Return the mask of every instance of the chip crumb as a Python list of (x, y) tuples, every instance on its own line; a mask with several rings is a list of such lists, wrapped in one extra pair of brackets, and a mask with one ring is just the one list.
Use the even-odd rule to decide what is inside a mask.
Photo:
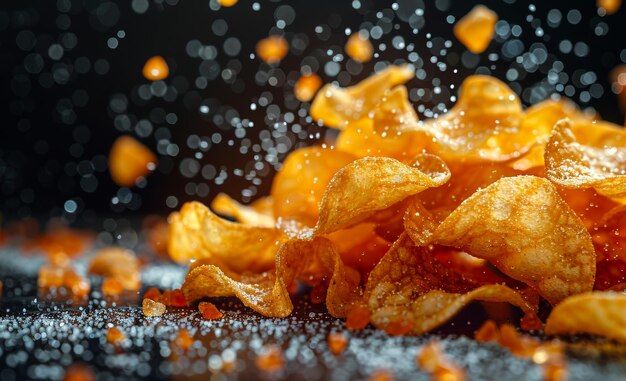
[(221, 319), (223, 315), (221, 311), (219, 311), (215, 305), (209, 302), (200, 302), (198, 306), (198, 309), (202, 315), (203, 319), (208, 320), (214, 320)]
[(166, 306), (162, 303), (153, 301), (153, 300), (145, 298), (142, 303), (142, 307), (144, 315), (148, 317), (160, 316), (164, 314), (166, 310)]
[(282, 350), (279, 346), (275, 345), (265, 345), (260, 351), (255, 360), (255, 363), (258, 369), (267, 372), (276, 372), (284, 367), (284, 359)]
[(332, 332), (328, 334), (327, 339), (328, 346), (331, 352), (335, 355), (339, 355), (344, 351), (348, 344), (348, 340), (346, 336), (342, 333), (338, 332)]
[(115, 327), (110, 327), (107, 331), (106, 338), (108, 343), (113, 344), (118, 344), (120, 343), (126, 339), (126, 335), (119, 329)]

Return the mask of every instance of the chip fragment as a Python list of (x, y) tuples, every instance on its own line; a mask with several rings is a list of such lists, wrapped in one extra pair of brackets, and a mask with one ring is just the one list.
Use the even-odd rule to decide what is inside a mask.
[(140, 270), (139, 262), (133, 252), (119, 247), (110, 247), (99, 250), (91, 260), (89, 265), (88, 272), (102, 276), (106, 278), (111, 278), (119, 282), (124, 290), (128, 290), (135, 291), (139, 289), (141, 285)]
[(497, 14), (483, 5), (476, 5), (471, 11), (460, 19), (454, 26), (454, 34), (457, 38), (467, 49), (473, 53), (478, 54), (482, 53), (488, 46), (493, 36), (495, 29), (495, 25), (498, 20)]
[(626, 295), (616, 292), (604, 291), (587, 293), (572, 296), (564, 300), (554, 308), (548, 317), (545, 328), (545, 333), (549, 335), (578, 334), (585, 333), (604, 337), (626, 343), (626, 316), (623, 312), (626, 308)]
[(150, 299), (144, 298), (142, 302), (142, 311), (146, 317), (151, 317), (160, 316), (164, 314), (166, 310), (166, 305), (164, 304)]
[(301, 75), (294, 86), (294, 94), (299, 101), (304, 102), (309, 102), (315, 95), (317, 91), (322, 85), (322, 81), (318, 74), (313, 73)]
[(545, 154), (546, 176), (555, 183), (567, 188), (593, 188), (600, 194), (622, 202), (626, 202), (626, 132), (620, 127), (606, 122), (584, 123), (575, 123), (568, 119), (563, 119), (554, 126), (553, 132), (547, 145)]
[(150, 81), (154, 81), (166, 79), (169, 75), (169, 67), (167, 63), (163, 57), (159, 56), (153, 56), (148, 59), (144, 65), (142, 72), (144, 77)]
[(260, 212), (253, 207), (240, 204), (225, 193), (218, 193), (211, 203), (211, 208), (217, 213), (232, 217), (242, 224), (263, 227), (274, 227), (276, 224), (274, 217), (267, 213)]
[(112, 179), (117, 185), (127, 187), (132, 187), (139, 179), (148, 175), (156, 167), (157, 157), (149, 148), (130, 136), (125, 135), (118, 138), (113, 144), (109, 153), (108, 163), (109, 171)]
[(368, 62), (371, 60), (374, 51), (374, 47), (365, 34), (361, 32), (356, 33), (352, 33), (348, 39), (345, 46), (345, 50), (347, 55), (354, 60), (361, 63)]
[(273, 35), (259, 41), (256, 45), (256, 52), (259, 58), (263, 61), (268, 64), (276, 64), (280, 62), (287, 54), (289, 50), (289, 45), (285, 38), (281, 36), (277, 35)]

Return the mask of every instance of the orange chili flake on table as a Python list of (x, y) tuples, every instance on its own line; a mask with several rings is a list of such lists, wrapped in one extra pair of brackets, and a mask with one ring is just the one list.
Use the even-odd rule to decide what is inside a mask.
[(479, 342), (489, 342), (498, 341), (499, 337), (499, 333), (498, 328), (495, 322), (491, 320), (487, 320), (475, 333), (475, 340)]
[(263, 61), (269, 64), (274, 64), (279, 62), (285, 57), (288, 52), (289, 48), (288, 42), (281, 36), (274, 35), (263, 39), (259, 41), (256, 45), (256, 52), (259, 58)]
[(123, 287), (120, 281), (114, 278), (106, 277), (103, 281), (101, 287), (102, 294), (105, 296), (115, 297), (119, 297), (123, 292)]
[(434, 381), (463, 381), (466, 379), (464, 371), (456, 365), (451, 362), (442, 352), (437, 341), (433, 341), (425, 345), (422, 350), (418, 355), (416, 360), (421, 369), (429, 373)]
[(164, 290), (160, 297), (158, 301), (169, 307), (170, 305), (171, 307), (171, 291), (169, 290)]
[(142, 309), (145, 316), (149, 317), (160, 316), (165, 313), (166, 307), (163, 303), (157, 302), (150, 299), (143, 299), (142, 305)]
[(346, 319), (346, 327), (350, 330), (361, 330), (365, 328), (369, 324), (370, 320), (370, 311), (366, 307), (360, 306), (354, 306), (348, 313)]
[(341, 354), (344, 351), (348, 344), (348, 340), (344, 334), (337, 332), (332, 332), (328, 335), (327, 340), (328, 346), (331, 352), (335, 355)]
[(126, 337), (125, 335), (122, 331), (115, 327), (110, 327), (107, 331), (106, 338), (108, 343), (113, 344), (118, 344), (127, 338)]
[(114, 182), (119, 186), (130, 187), (134, 186), (137, 180), (148, 175), (156, 167), (157, 157), (149, 148), (132, 137), (126, 135), (118, 138), (113, 144), (108, 159), (109, 172)]
[(184, 307), (188, 306), (185, 298), (184, 295), (180, 289), (175, 289), (171, 291), (170, 298), (170, 306), (178, 308)]
[(223, 315), (217, 308), (214, 304), (207, 302), (200, 302), (198, 308), (200, 312), (205, 320), (214, 320), (222, 318)]
[(145, 64), (142, 72), (144, 77), (149, 80), (153, 81), (162, 80), (169, 76), (169, 67), (167, 63), (163, 57), (159, 56), (153, 56), (148, 59)]
[(409, 333), (413, 329), (414, 325), (411, 320), (400, 320), (391, 322), (384, 327), (385, 333), (386, 331), (389, 335), (398, 336), (405, 335)]
[(294, 94), (299, 101), (303, 102), (307, 102), (311, 100), (322, 85), (322, 81), (320, 77), (314, 73), (309, 74), (305, 74), (299, 77), (294, 87)]
[(280, 370), (284, 365), (284, 360), (282, 350), (279, 346), (275, 345), (267, 345), (262, 348), (260, 352), (257, 356), (255, 360), (255, 364), (257, 368), (266, 372), (274, 372)]
[(65, 375), (63, 379), (65, 381), (95, 381), (96, 377), (94, 371), (89, 367), (85, 365), (79, 364), (73, 364), (66, 370)]
[(161, 294), (159, 290), (157, 288), (151, 287), (146, 292), (143, 297), (145, 299), (149, 299), (155, 301), (159, 301)]
[(179, 331), (177, 338), (176, 336), (175, 342), (176, 346), (180, 348), (185, 351), (187, 351), (193, 344), (194, 340), (187, 329), (183, 328)]
[(372, 44), (366, 36), (366, 35), (360, 32), (351, 34), (346, 43), (345, 48), (346, 54), (355, 61), (363, 63), (367, 62), (371, 60), (373, 55), (374, 49)]

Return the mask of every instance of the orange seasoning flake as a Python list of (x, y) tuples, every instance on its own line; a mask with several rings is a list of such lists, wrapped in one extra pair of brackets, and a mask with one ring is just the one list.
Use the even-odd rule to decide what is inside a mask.
[(156, 167), (157, 157), (149, 148), (130, 136), (125, 135), (118, 138), (113, 144), (108, 158), (109, 172), (114, 182), (119, 186), (130, 187), (134, 186), (137, 180), (148, 175)]
[(348, 313), (346, 319), (346, 327), (350, 330), (362, 330), (369, 324), (370, 320), (370, 311), (366, 307), (360, 306), (354, 306)]
[(163, 80), (169, 76), (169, 67), (166, 62), (164, 58), (160, 56), (153, 56), (148, 59), (145, 64), (142, 73), (145, 78), (151, 81)]
[(339, 355), (344, 351), (348, 344), (348, 340), (346, 336), (342, 333), (336, 332), (332, 332), (328, 335), (327, 340), (328, 346), (331, 352), (335, 355)]
[(164, 314), (167, 307), (162, 303), (154, 301), (153, 300), (144, 298), (142, 303), (142, 307), (144, 315), (148, 317), (160, 316)]
[(433, 381), (462, 381), (466, 380), (465, 372), (460, 368), (449, 360), (442, 352), (438, 342), (434, 341), (425, 345), (422, 350), (418, 355), (416, 360), (421, 369), (431, 374)]
[(283, 368), (284, 364), (284, 359), (283, 355), (282, 350), (279, 346), (275, 345), (267, 345), (262, 348), (260, 352), (257, 356), (255, 360), (255, 364), (257, 368), (263, 371), (268, 372), (275, 372)]
[(119, 297), (124, 292), (123, 286), (119, 280), (112, 278), (106, 277), (103, 281), (101, 287), (102, 294), (105, 296), (114, 297)]
[(151, 287), (146, 292), (143, 297), (145, 299), (149, 299), (155, 301), (159, 301), (161, 294), (159, 290), (157, 288)]
[(354, 60), (362, 63), (369, 62), (372, 58), (374, 49), (372, 44), (364, 33), (360, 32), (358, 33), (353, 33), (348, 39), (345, 46), (345, 51), (348, 56)]
[(115, 327), (110, 327), (107, 331), (106, 338), (108, 343), (113, 344), (118, 344), (127, 338), (126, 337), (125, 335), (122, 331)]
[(311, 100), (322, 85), (322, 81), (320, 77), (314, 73), (309, 74), (305, 74), (299, 77), (294, 87), (294, 94), (297, 99), (302, 102), (307, 102)]
[(288, 43), (284, 37), (276, 35), (272, 35), (259, 41), (256, 45), (256, 51), (257, 55), (260, 59), (268, 64), (274, 64), (278, 63), (287, 55), (289, 48)]
[(453, 32), (456, 37), (467, 49), (473, 53), (478, 54), (482, 53), (488, 46), (493, 36), (498, 17), (496, 13), (483, 5), (477, 5), (466, 15), (461, 18), (454, 26)]
[(198, 308), (202, 316), (205, 320), (214, 320), (221, 319), (223, 315), (221, 311), (220, 312), (214, 304), (207, 302), (200, 302), (198, 306)]

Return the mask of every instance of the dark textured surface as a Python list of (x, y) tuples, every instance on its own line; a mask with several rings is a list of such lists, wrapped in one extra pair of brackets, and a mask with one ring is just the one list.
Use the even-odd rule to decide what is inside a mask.
[[(329, 352), (326, 339), (329, 332), (344, 331), (343, 321), (330, 317), (323, 306), (310, 304), (305, 296), (297, 299), (295, 313), (284, 319), (265, 318), (242, 306), (240, 302), (230, 299), (215, 301), (225, 316), (219, 321), (204, 321), (194, 309), (172, 309), (160, 318), (147, 318), (142, 313), (137, 296), (131, 296), (119, 306), (107, 304), (97, 297), (98, 286), (93, 287), (91, 300), (82, 306), (66, 306), (37, 299), (34, 275), (42, 259), (35, 256), (22, 256), (17, 250), (4, 248), (0, 252), (0, 277), (5, 283), (5, 294), (0, 300), (0, 380), (61, 379), (70, 364), (86, 363), (96, 371), (98, 380), (131, 379), (264, 380), (268, 379), (301, 380), (334, 380), (365, 379), (377, 369), (390, 369), (398, 380), (425, 380), (429, 378), (416, 367), (415, 358), (423, 344), (434, 339), (441, 341), (443, 350), (459, 365), (465, 369), (470, 380), (542, 380), (542, 369), (529, 361), (513, 357), (508, 351), (494, 344), (479, 344), (469, 337), (484, 318), (484, 310), (477, 304), (471, 306), (438, 332), (423, 337), (391, 337), (379, 330), (370, 329), (360, 332), (345, 331), (350, 343), (342, 355), (335, 356)], [(569, 380), (591, 380), (601, 376), (606, 380), (620, 380), (626, 376), (625, 348), (578, 339), (569, 344)], [(185, 269), (169, 263), (157, 263), (146, 266), (143, 271), (144, 286), (178, 287), (183, 279)], [(270, 344), (281, 345), (287, 364), (281, 372), (271, 374), (261, 372), (254, 366), (254, 358), (263, 346)], [(180, 352), (173, 343), (181, 327), (187, 328), (197, 341), (187, 353)], [(125, 333), (127, 339), (117, 348), (105, 342), (108, 326), (115, 326)], [(223, 363), (236, 358), (231, 372), (222, 372)], [(79, 260), (78, 269), (83, 268), (89, 254)]]

